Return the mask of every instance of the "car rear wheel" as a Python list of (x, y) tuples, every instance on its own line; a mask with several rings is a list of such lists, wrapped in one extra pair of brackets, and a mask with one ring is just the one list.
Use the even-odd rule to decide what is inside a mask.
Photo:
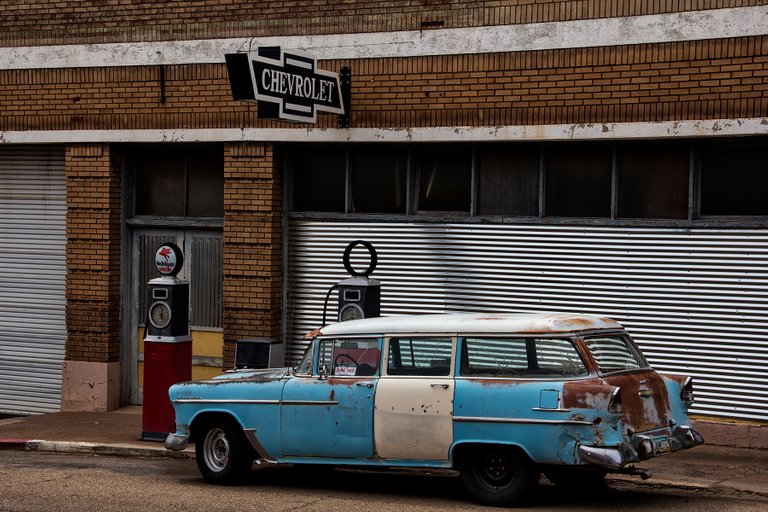
[(255, 458), (255, 454), (237, 423), (229, 418), (220, 418), (206, 423), (195, 445), (196, 461), (200, 472), (207, 482), (222, 485), (230, 485), (240, 483), (247, 476)]
[(494, 446), (489, 446), (476, 449), (463, 458), (460, 467), (461, 479), (469, 494), (479, 503), (492, 506), (512, 506), (520, 504), (533, 489), (538, 479), (538, 473), (536, 467), (522, 451), (508, 447)]

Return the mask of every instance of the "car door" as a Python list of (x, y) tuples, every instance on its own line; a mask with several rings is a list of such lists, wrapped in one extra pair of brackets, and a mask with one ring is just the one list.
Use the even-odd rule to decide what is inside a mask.
[(386, 344), (386, 362), (383, 375), (379, 381), (376, 391), (374, 422), (374, 436), (377, 455), (385, 459), (418, 460), (447, 460), (453, 437), (453, 405), (454, 383), (453, 377), (455, 340), (449, 337), (402, 337), (389, 339)]
[(318, 341), (318, 355), (314, 375), (288, 381), (284, 387), (281, 403), (281, 432), (284, 456), (289, 457), (367, 458), (373, 457), (373, 417), (374, 395), (377, 385), (381, 350), (379, 338), (354, 338), (328, 339)]

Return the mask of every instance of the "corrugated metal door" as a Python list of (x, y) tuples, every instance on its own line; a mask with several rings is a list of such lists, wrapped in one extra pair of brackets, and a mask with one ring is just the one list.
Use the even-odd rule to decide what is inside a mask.
[[(372, 242), (378, 251), (379, 265), (373, 276), (382, 281), (382, 315), (462, 311), (511, 312), (571, 312), (609, 316), (627, 325), (654, 366), (661, 371), (686, 373), (694, 377), (696, 386), (695, 413), (768, 421), (768, 285), (768, 229), (698, 229), (516, 225), (356, 223), (293, 221), (290, 234), (288, 285), (288, 361), (296, 360), (306, 344), (303, 335), (321, 324), (324, 298), (330, 286), (347, 276), (341, 261), (346, 244), (359, 238)], [(352, 259), (360, 258), (360, 268), (367, 267), (367, 250), (354, 250)], [(336, 317), (336, 296), (332, 293), (328, 311), (328, 322)]]
[(59, 411), (61, 394), (61, 368), (64, 357), (66, 340), (65, 307), (66, 257), (66, 180), (64, 148), (44, 146), (0, 147), (0, 413), (39, 413)]

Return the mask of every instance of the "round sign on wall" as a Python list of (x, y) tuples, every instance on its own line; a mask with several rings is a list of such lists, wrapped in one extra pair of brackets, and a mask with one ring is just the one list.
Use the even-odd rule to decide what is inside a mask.
[(175, 276), (181, 271), (183, 264), (183, 254), (180, 248), (173, 243), (168, 242), (161, 245), (157, 250), (155, 256), (155, 264), (159, 273), (165, 276)]

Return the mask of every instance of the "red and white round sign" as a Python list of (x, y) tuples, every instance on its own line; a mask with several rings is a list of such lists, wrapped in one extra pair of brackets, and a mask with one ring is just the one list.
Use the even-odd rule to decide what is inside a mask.
[(180, 272), (183, 264), (183, 255), (181, 249), (176, 245), (172, 243), (165, 243), (158, 248), (155, 255), (155, 264), (157, 269), (160, 274), (168, 276), (175, 276)]

